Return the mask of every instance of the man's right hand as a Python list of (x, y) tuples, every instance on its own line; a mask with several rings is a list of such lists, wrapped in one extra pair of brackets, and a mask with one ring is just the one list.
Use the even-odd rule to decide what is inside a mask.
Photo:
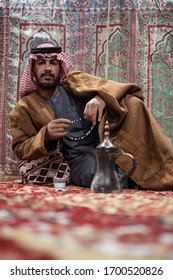
[(56, 119), (49, 122), (47, 126), (46, 135), (46, 140), (53, 140), (63, 137), (67, 135), (67, 130), (66, 130), (69, 126), (71, 122), (67, 119), (59, 118), (60, 119)]

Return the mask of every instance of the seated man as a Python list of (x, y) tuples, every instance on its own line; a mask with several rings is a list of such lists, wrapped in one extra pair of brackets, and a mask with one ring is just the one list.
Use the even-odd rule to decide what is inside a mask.
[[(151, 189), (160, 190), (173, 189), (173, 148), (167, 140), (144, 104), (141, 89), (135, 84), (128, 83), (124, 84), (90, 75), (84, 72), (74, 71), (68, 76), (70, 61), (67, 55), (61, 51), (61, 47), (56, 47), (50, 44), (43, 44), (31, 50), (31, 54), (22, 78), (19, 93), (21, 98), (10, 113), (11, 123), (11, 130), (13, 138), (12, 147), (17, 157), (19, 169), (25, 182), (51, 184), (54, 176), (65, 176), (77, 185), (89, 187), (96, 169), (95, 160), (92, 155), (80, 153), (73, 148), (80, 146), (88, 146), (94, 148), (103, 140), (104, 126), (106, 118), (110, 125), (110, 133), (111, 139), (120, 149), (133, 155), (137, 162), (137, 168), (131, 177), (135, 183), (145, 189)], [(121, 173), (129, 171), (131, 162), (121, 157), (116, 160), (115, 167)], [(131, 187), (129, 182), (125, 182), (124, 187)]]

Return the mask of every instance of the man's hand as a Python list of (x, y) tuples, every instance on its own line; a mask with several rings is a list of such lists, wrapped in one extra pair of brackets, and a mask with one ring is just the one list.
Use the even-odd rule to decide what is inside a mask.
[(47, 126), (46, 135), (46, 140), (53, 140), (63, 137), (67, 135), (67, 131), (66, 130), (69, 126), (71, 122), (67, 119), (59, 118), (60, 119), (56, 119), (49, 122)]
[(103, 111), (106, 106), (106, 104), (102, 98), (98, 95), (92, 99), (86, 104), (84, 112), (84, 117), (88, 120), (90, 120), (94, 125), (98, 122), (96, 121), (100, 122), (101, 119), (103, 114)]

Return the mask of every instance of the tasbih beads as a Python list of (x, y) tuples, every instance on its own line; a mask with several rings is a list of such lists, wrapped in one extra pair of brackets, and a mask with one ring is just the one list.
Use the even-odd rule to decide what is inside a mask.
[[(69, 134), (68, 133), (65, 137), (73, 141), (79, 141), (84, 139), (89, 135), (90, 135), (93, 130), (95, 126), (96, 125), (92, 125), (88, 131), (84, 134), (82, 136), (76, 137), (73, 136)], [(73, 123), (71, 124), (81, 121), (81, 118), (77, 118), (79, 119), (76, 119), (70, 122)]]
[(71, 122), (72, 124), (77, 122), (81, 121), (81, 118), (78, 118), (72, 121)]

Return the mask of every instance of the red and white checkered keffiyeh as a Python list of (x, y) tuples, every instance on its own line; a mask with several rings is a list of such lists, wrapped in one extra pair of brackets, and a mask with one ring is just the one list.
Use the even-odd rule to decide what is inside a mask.
[[(20, 86), (19, 92), (19, 96), (22, 97), (27, 95), (33, 91), (37, 89), (37, 85), (33, 77), (33, 71), (32, 67), (33, 63), (33, 60), (37, 60), (38, 56), (45, 57), (56, 57), (59, 61), (60, 59), (62, 68), (60, 75), (60, 84), (62, 84), (66, 82), (68, 78), (68, 73), (69, 69), (72, 65), (68, 55), (62, 52), (58, 53), (46, 53), (30, 54), (27, 65), (22, 76)], [(38, 48), (50, 47), (54, 47), (54, 45), (46, 43), (47, 44), (42, 44), (37, 47)]]

